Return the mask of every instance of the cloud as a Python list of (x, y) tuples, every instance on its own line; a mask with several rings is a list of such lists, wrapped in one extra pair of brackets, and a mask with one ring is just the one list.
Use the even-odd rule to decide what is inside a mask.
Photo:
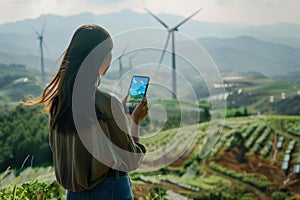
[(270, 2), (265, 2), (264, 5), (266, 7), (274, 7), (276, 5), (274, 3)]
[(216, 0), (217, 3), (221, 5), (225, 5), (232, 2), (232, 0)]
[(22, 3), (26, 3), (30, 1), (31, 0), (14, 0), (13, 3), (18, 3), (16, 4)]
[(129, 9), (137, 12), (144, 13), (143, 4), (155, 14), (163, 13), (179, 15), (183, 17), (187, 16), (198, 8), (202, 8), (203, 11), (192, 19), (211, 22), (239, 23), (262, 24), (272, 24), (282, 22), (295, 23), (300, 24), (300, 16), (299, 12), (300, 0), (294, 0), (266, 0), (214, 0), (210, 1), (204, 0), (187, 0), (183, 1), (165, 0), (5, 0), (0, 0), (0, 11), (1, 15), (0, 20), (0, 24), (29, 18), (35, 18), (43, 14), (51, 13), (65, 16), (72, 15), (84, 12), (91, 12), (95, 14), (104, 14), (116, 12), (126, 9)]
[(124, 1), (125, 0), (86, 0), (87, 3), (97, 5), (104, 5), (111, 4), (120, 3)]

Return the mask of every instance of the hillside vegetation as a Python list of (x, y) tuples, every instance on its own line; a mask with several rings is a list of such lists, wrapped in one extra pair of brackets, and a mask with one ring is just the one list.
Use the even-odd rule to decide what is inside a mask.
[(3, 64), (0, 63), (0, 115), (14, 110), (19, 103), (20, 100), (24, 100), (28, 95), (33, 96), (41, 95), (42, 89), (39, 82), (40, 78), (39, 79), (40, 74), (37, 70), (27, 69), (25, 66), (13, 64), (9, 65)]
[[(138, 171), (131, 173), (134, 194), (136, 198), (149, 199), (147, 198), (172, 199), (171, 196), (187, 197), (195, 199), (265, 199), (297, 199), (300, 194), (298, 189), (300, 188), (299, 173), (295, 171), (295, 166), (300, 165), (299, 157), (300, 155), (300, 126), (299, 128), (300, 117), (284, 116), (267, 116), (263, 117), (250, 117), (228, 118), (223, 129), (220, 139), (211, 151), (209, 155), (201, 159), (198, 157), (208, 124), (202, 123), (195, 139), (195, 144), (177, 160), (168, 166), (152, 172), (143, 173)], [(64, 191), (56, 184), (52, 167), (48, 168), (41, 167), (23, 171), (19, 176), (28, 185), (22, 186), (20, 190), (33, 187), (44, 187), (42, 183), (46, 183), (48, 189), (54, 187), (57, 189), (45, 190), (52, 192), (56, 196), (59, 191), (62, 198)], [(145, 138), (141, 140), (147, 147), (149, 152), (162, 147), (167, 143), (172, 143), (176, 134), (176, 129), (171, 129), (152, 136), (150, 140)], [(2, 176), (2, 183), (10, 184), (6, 179), (11, 179), (10, 183), (14, 184), (16, 181), (10, 176), (11, 172), (8, 172)], [(13, 191), (9, 185), (5, 185), (2, 194), (8, 195)], [(196, 125), (191, 125), (184, 128), (186, 131), (193, 130)], [(30, 178), (26, 180), (26, 176), (30, 174)], [(44, 138), (45, 146), (48, 140)], [(31, 181), (38, 177), (37, 181)]]
[(41, 113), (41, 108), (29, 108), (17, 107), (16, 110), (8, 114), (2, 115), (0, 117), (0, 170), (5, 171), (8, 167), (15, 168), (20, 168), (26, 157), (29, 155), (31, 162), (26, 162), (25, 166), (33, 165), (34, 166), (42, 164), (50, 163), (52, 162), (50, 149), (48, 141), (49, 135), (49, 131), (48, 124), (49, 120), (47, 115)]
[[(205, 145), (206, 136), (210, 118), (210, 105), (205, 100), (197, 104), (183, 101), (181, 107), (177, 100), (154, 100), (152, 104), (160, 104), (165, 110), (167, 119), (151, 119), (147, 117), (142, 123), (143, 128), (141, 142), (145, 144), (149, 152), (162, 151), (154, 159), (152, 164), (166, 158), (166, 154), (173, 154), (194, 134), (193, 142), (181, 156), (169, 165), (151, 172), (134, 171), (130, 174), (133, 184), (133, 191), (136, 199), (251, 199), (299, 199), (300, 177), (299, 171), (300, 165), (300, 116), (287, 116), (288, 115), (299, 115), (299, 96), (294, 92), (300, 89), (298, 84), (283, 82), (276, 82), (264, 77), (252, 77), (228, 82), (234, 86), (226, 89), (229, 94), (227, 101), (228, 107), (225, 123), (222, 132), (215, 132), (216, 137), (220, 135), (217, 143), (212, 148), (208, 156), (203, 158), (198, 156)], [(0, 88), (0, 183), (0, 199), (64, 199), (65, 190), (59, 186), (55, 180), (49, 143), (49, 120), (47, 115), (41, 112), (41, 107), (32, 108), (19, 106), (18, 102), (31, 92), (42, 90), (36, 82), (22, 82), (24, 77), (30, 77), (31, 71), (22, 69), (17, 72), (11, 68), (3, 70), (0, 80), (6, 80)], [(194, 120), (200, 113), (200, 119), (195, 125), (189, 122)], [(178, 135), (178, 128), (182, 125), (183, 135)], [(194, 106), (201, 108), (201, 113), (194, 112)], [(271, 103), (268, 98), (273, 95), (276, 100)], [(38, 74), (33, 74), (32, 80), (38, 80)], [(286, 98), (282, 99), (279, 97), (284, 90)], [(152, 112), (157, 112), (159, 117), (160, 109), (153, 109)], [(186, 121), (180, 125), (183, 116)], [(172, 146), (171, 150), (165, 147)]]

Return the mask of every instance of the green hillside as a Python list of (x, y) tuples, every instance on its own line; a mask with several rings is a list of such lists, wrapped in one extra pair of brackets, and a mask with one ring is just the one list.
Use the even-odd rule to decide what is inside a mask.
[[(207, 157), (200, 159), (196, 156), (199, 152), (199, 144), (195, 145), (193, 153), (183, 156), (180, 166), (178, 161), (169, 167), (162, 169), (158, 172), (155, 172), (151, 175), (145, 174), (137, 180), (142, 180), (146, 183), (140, 184), (139, 187), (146, 187), (142, 184), (147, 184), (147, 180), (144, 176), (152, 176), (153, 184), (158, 185), (168, 190), (169, 188), (165, 186), (165, 182), (173, 183), (182, 189), (176, 191), (181, 194), (196, 199), (221, 199), (221, 197), (227, 199), (242, 199), (249, 195), (249, 199), (272, 199), (278, 195), (282, 198), (299, 195), (299, 189), (300, 185), (299, 176), (299, 172), (294, 171), (300, 164), (300, 160), (297, 160), (300, 155), (300, 128), (298, 124), (300, 121), (300, 117), (274, 116), (261, 117), (233, 118), (227, 120), (223, 130), (222, 135), (218, 142)], [(172, 134), (168, 130), (163, 136), (159, 135), (151, 140), (148, 139), (144, 141), (146, 145), (156, 149), (159, 144), (165, 144), (164, 139), (167, 142), (172, 142)], [(197, 134), (200, 138), (205, 134), (201, 132)], [(281, 146), (277, 146), (280, 140), (283, 140)], [(291, 157), (287, 162), (285, 157)], [(159, 180), (155, 179), (159, 173)], [(186, 193), (187, 188), (190, 192)], [(205, 123), (201, 126), (205, 127)]]
[[(300, 155), (300, 128), (299, 124), (300, 120), (300, 116), (267, 116), (263, 117), (251, 117), (229, 118), (226, 121), (221, 136), (209, 155), (201, 159), (198, 156), (201, 149), (201, 145), (209, 123), (204, 123), (200, 124), (194, 144), (178, 159), (168, 166), (152, 172), (132, 172), (131, 177), (133, 184), (133, 190), (135, 198), (148, 199), (167, 199), (173, 196), (180, 198), (186, 197), (195, 199), (297, 199), (300, 195), (299, 189), (300, 185), (300, 175), (295, 166), (300, 165), (299, 157)], [(147, 147), (149, 152), (162, 147), (168, 143), (173, 143), (176, 136), (177, 129), (171, 129), (148, 138), (144, 138), (141, 140)], [(37, 168), (30, 170), (26, 170), (20, 174), (20, 179), (26, 181), (26, 174), (30, 174), (30, 181), (36, 177), (38, 181), (47, 182), (45, 183), (54, 185), (53, 168)], [(9, 183), (6, 179), (11, 179), (10, 183), (15, 183), (9, 173), (2, 177), (2, 182)], [(185, 131), (194, 130), (196, 125), (185, 126)], [(55, 192), (62, 191), (60, 187), (56, 186)], [(45, 172), (41, 176), (41, 171)]]
[(37, 96), (41, 94), (42, 88), (40, 84), (40, 72), (36, 70), (28, 69), (25, 66), (13, 64), (9, 65), (3, 64), (0, 63), (0, 115), (8, 112), (14, 110), (20, 101), (20, 100), (24, 100), (27, 96)]
[[(206, 157), (199, 157), (202, 147), (207, 147), (206, 142), (211, 140), (206, 138), (210, 117), (210, 103), (204, 100), (200, 103), (188, 102), (180, 102), (173, 100), (151, 99), (149, 106), (155, 105), (150, 114), (153, 118), (147, 117), (142, 123), (141, 142), (145, 144), (149, 152), (160, 152), (152, 161), (145, 160), (145, 164), (158, 162), (178, 152), (189, 138), (195, 135), (191, 143), (183, 154), (169, 165), (150, 172), (136, 171), (130, 174), (133, 184), (133, 191), (136, 199), (260, 199), (299, 199), (300, 177), (298, 170), (300, 166), (300, 106), (300, 96), (296, 93), (300, 88), (299, 84), (275, 81), (264, 77), (244, 77), (240, 79), (225, 79), (225, 83), (230, 87), (225, 88), (229, 95), (227, 99), (227, 116), (222, 132), (213, 132), (216, 136), (221, 135), (217, 142)], [(7, 80), (0, 88), (0, 153), (0, 195), (1, 199), (13, 199), (27, 197), (31, 199), (53, 199), (64, 198), (65, 191), (56, 182), (52, 165), (52, 161), (48, 138), (49, 137), (48, 116), (42, 113), (40, 107), (32, 108), (18, 106), (18, 101), (28, 94), (37, 94), (42, 90), (35, 81), (24, 82), (24, 77), (29, 77), (31, 71), (21, 70), (17, 73), (14, 69), (9, 68), (1, 75), (0, 80)], [(37, 80), (38, 74), (33, 73), (32, 80)], [(183, 134), (178, 134), (178, 127), (182, 127)], [(281, 98), (281, 92), (285, 92), (285, 99)], [(274, 96), (274, 102), (270, 103), (270, 96)], [(195, 111), (195, 107), (200, 108), (200, 114)], [(243, 115), (247, 117), (231, 117)], [(180, 125), (182, 118), (184, 122)]]
[(33, 165), (34, 166), (48, 163), (52, 163), (51, 154), (48, 141), (49, 135), (48, 121), (49, 122), (47, 115), (41, 113), (41, 108), (27, 108), (17, 107), (14, 111), (0, 116), (0, 170), (1, 172), (5, 171), (8, 167), (17, 169), (21, 167), (26, 157), (29, 156), (31, 161), (26, 162), (25, 166)]
[[(229, 94), (227, 100), (227, 109), (243, 109), (247, 108), (249, 114), (254, 114), (258, 114), (256, 113), (271, 115), (269, 114), (280, 115), (300, 115), (300, 109), (299, 105), (300, 103), (299, 94), (300, 88), (300, 84), (292, 82), (278, 81), (268, 78), (247, 77), (243, 77), (239, 79), (225, 79), (224, 82), (231, 85), (231, 87), (225, 88)], [(271, 102), (271, 98), (274, 100)]]

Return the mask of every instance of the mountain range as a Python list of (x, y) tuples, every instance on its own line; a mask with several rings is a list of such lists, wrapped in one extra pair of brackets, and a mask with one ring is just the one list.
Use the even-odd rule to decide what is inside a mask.
[[(180, 32), (194, 39), (203, 46), (214, 60), (221, 71), (227, 70), (239, 72), (252, 71), (257, 71), (269, 76), (284, 74), (295, 71), (299, 71), (300, 63), (300, 59), (297, 58), (300, 53), (300, 26), (295, 24), (290, 24), (284, 23), (272, 25), (263, 25), (257, 26), (242, 24), (211, 23), (192, 20), (180, 27)], [(119, 12), (102, 15), (98, 15), (90, 13), (83, 13), (76, 15), (65, 17), (51, 14), (43, 15), (37, 18), (24, 20), (0, 25), (0, 63), (16, 63), (25, 64), (29, 67), (39, 68), (39, 45), (35, 31), (40, 32), (45, 23), (44, 37), (45, 47), (45, 57), (46, 69), (50, 69), (54, 63), (64, 51), (74, 32), (80, 25), (88, 23), (94, 23), (99, 24), (108, 29), (113, 36), (123, 31), (146, 27), (160, 27), (162, 26), (149, 15), (144, 13), (139, 13), (129, 10), (124, 10)], [(184, 19), (180, 16), (167, 14), (158, 14), (159, 17), (172, 27)], [(158, 61), (156, 57), (152, 60)]]

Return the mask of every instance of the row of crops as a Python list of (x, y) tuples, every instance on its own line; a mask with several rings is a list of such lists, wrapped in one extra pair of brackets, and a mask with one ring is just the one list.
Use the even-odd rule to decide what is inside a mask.
[[(281, 168), (287, 172), (288, 173), (292, 172), (293, 173), (300, 173), (300, 147), (298, 152), (294, 152), (296, 145), (297, 144), (295, 140), (291, 139), (293, 140), (290, 140), (286, 148), (285, 147), (285, 151)], [(295, 159), (292, 158), (294, 157)]]
[[(149, 185), (159, 185), (168, 190), (175, 185), (185, 190), (189, 190), (192, 193), (201, 193), (201, 191), (227, 191), (232, 186), (231, 179), (224, 178), (226, 175), (264, 191), (268, 188), (272, 188), (273, 182), (270, 177), (254, 173), (238, 172), (220, 165), (216, 162), (205, 162), (209, 165), (203, 165), (204, 161), (206, 161), (228, 149), (242, 147), (247, 156), (258, 156), (263, 159), (272, 160), (275, 150), (278, 151), (278, 157), (280, 162), (287, 162), (288, 165), (286, 169), (289, 173), (294, 171), (300, 164), (300, 140), (285, 129), (279, 130), (268, 124), (263, 120), (258, 120), (249, 118), (249, 120), (239, 121), (231, 121), (227, 122), (218, 141), (212, 150), (209, 157), (197, 160), (193, 159), (186, 167), (184, 162), (180, 169), (178, 168), (172, 169), (168, 168), (151, 174), (143, 173), (136, 173), (139, 177), (136, 181), (140, 183), (146, 183)], [(147, 146), (148, 152), (152, 152), (162, 150), (160, 156), (182, 148), (190, 138), (191, 136), (196, 144), (194, 148), (197, 152), (206, 133), (208, 125), (204, 123), (183, 127), (181, 133), (176, 129), (171, 129), (141, 138), (141, 142)], [(50, 182), (54, 179), (53, 169), (46, 173), (40, 169), (34, 171), (42, 176), (44, 182)], [(22, 176), (32, 178), (33, 176), (31, 171), (24, 170)], [(9, 182), (9, 179), (14, 180), (12, 174), (1, 180), (4, 186), (4, 182)], [(280, 148), (277, 144), (281, 141)], [(169, 171), (174, 169), (174, 173)], [(241, 188), (241, 193), (245, 192)], [(45, 176), (41, 174), (50, 174)], [(175, 191), (182, 194), (181, 191)], [(218, 172), (223, 174), (215, 173)]]
[[(277, 159), (272, 157), (271, 156), (271, 152), (275, 150), (279, 152), (285, 151), (284, 155), (279, 157), (279, 158), (282, 163), (282, 169), (291, 172), (299, 173), (300, 165), (300, 148), (298, 154), (293, 152), (297, 145), (297, 140), (296, 140), (288, 136), (291, 134), (292, 130), (297, 133), (300, 132), (300, 128), (294, 119), (283, 120), (283, 130), (272, 129), (269, 123), (265, 123), (265, 120), (249, 119), (250, 120), (238, 121), (227, 121), (224, 127), (225, 127), (218, 141), (209, 154), (211, 157), (217, 155), (220, 151), (236, 147), (236, 145), (241, 144), (248, 155), (258, 155), (265, 159)], [(183, 135), (178, 134), (177, 129), (165, 131), (149, 138), (145, 138), (143, 142), (144, 142), (150, 152), (162, 148), (165, 152), (167, 151), (166, 146), (171, 143), (174, 143), (175, 149), (186, 141), (191, 136), (193, 131), (197, 131), (195, 138), (197, 141), (201, 141), (205, 135), (205, 126), (202, 125), (197, 127), (193, 125), (191, 126), (187, 126), (185, 132), (187, 133)]]
[[(296, 116), (276, 116), (278, 117), (273, 116), (275, 117), (270, 117), (268, 121), (272, 124), (280, 129), (277, 133), (278, 138), (276, 146), (279, 150), (282, 158), (282, 164), (281, 168), (288, 174), (293, 173), (299, 174), (300, 172), (300, 124), (299, 122), (300, 118)], [(298, 145), (298, 150), (297, 148)]]
[(268, 186), (272, 185), (272, 182), (266, 177), (262, 175), (258, 176), (256, 174), (252, 173), (244, 174), (238, 173), (236, 172), (220, 166), (217, 164), (213, 162), (212, 161), (209, 165), (211, 168), (223, 174), (225, 174), (233, 178), (235, 178), (249, 184), (254, 186), (263, 190), (267, 189)]
[[(296, 136), (296, 133), (300, 133), (300, 128), (299, 123), (297, 123), (293, 120), (287, 120), (283, 121), (283, 127), (287, 130), (278, 131), (273, 130), (270, 126), (265, 123), (261, 121), (254, 121), (247, 123), (240, 123), (232, 124), (232, 122), (226, 124), (227, 131), (224, 131), (218, 142), (211, 151), (210, 156), (214, 156), (218, 154), (221, 150), (229, 149), (235, 147), (234, 145), (237, 145), (238, 135), (241, 135), (242, 144), (245, 148), (248, 155), (260, 155), (264, 158), (267, 159), (272, 151), (274, 146), (279, 151), (285, 151), (283, 158), (281, 158), (282, 162), (282, 169), (289, 172), (299, 173), (300, 169), (300, 146), (299, 149), (299, 153), (293, 152), (297, 145), (297, 141), (289, 137), (289, 134), (292, 134), (292, 136)], [(274, 137), (272, 137), (272, 132), (276, 132), (277, 140), (276, 146), (274, 144)]]
[(271, 128), (262, 123), (257, 123), (259, 124), (254, 124), (247, 129), (246, 130), (242, 135), (245, 141), (244, 140), (245, 147), (250, 150), (249, 151), (250, 154), (255, 153), (256, 155), (260, 155), (266, 158), (268, 157), (272, 149), (273, 143), (273, 142), (270, 138), (272, 132)]
[(141, 143), (145, 144), (148, 154), (145, 159), (147, 160), (145, 162), (146, 164), (148, 159), (150, 162), (154, 162), (168, 156), (172, 158), (177, 156), (184, 152), (193, 144), (195, 145), (199, 143), (199, 140), (205, 136), (205, 131), (206, 127), (202, 125), (197, 124), (195, 125), (187, 126), (180, 129), (172, 129), (165, 131), (158, 132), (152, 135), (145, 137), (141, 138)]
[(284, 123), (284, 127), (287, 132), (292, 135), (300, 137), (300, 123), (296, 121), (291, 121)]
[[(251, 149), (254, 153), (257, 153), (260, 148), (265, 145), (265, 142), (269, 137), (271, 133), (271, 128), (269, 127), (265, 127), (261, 135), (260, 135)], [(261, 153), (262, 155), (262, 152)]]
[[(242, 124), (233, 128), (233, 129), (223, 133), (218, 142), (212, 150), (210, 155), (213, 156), (217, 154), (224, 146), (225, 144), (226, 148), (234, 147), (239, 139), (242, 140), (243, 146), (247, 148), (249, 152), (262, 155), (262, 156), (267, 157), (272, 149), (273, 142), (269, 140), (272, 130), (271, 128), (266, 126), (265, 124), (259, 123), (254, 123), (248, 124)], [(241, 138), (238, 138), (237, 135), (241, 135)]]

